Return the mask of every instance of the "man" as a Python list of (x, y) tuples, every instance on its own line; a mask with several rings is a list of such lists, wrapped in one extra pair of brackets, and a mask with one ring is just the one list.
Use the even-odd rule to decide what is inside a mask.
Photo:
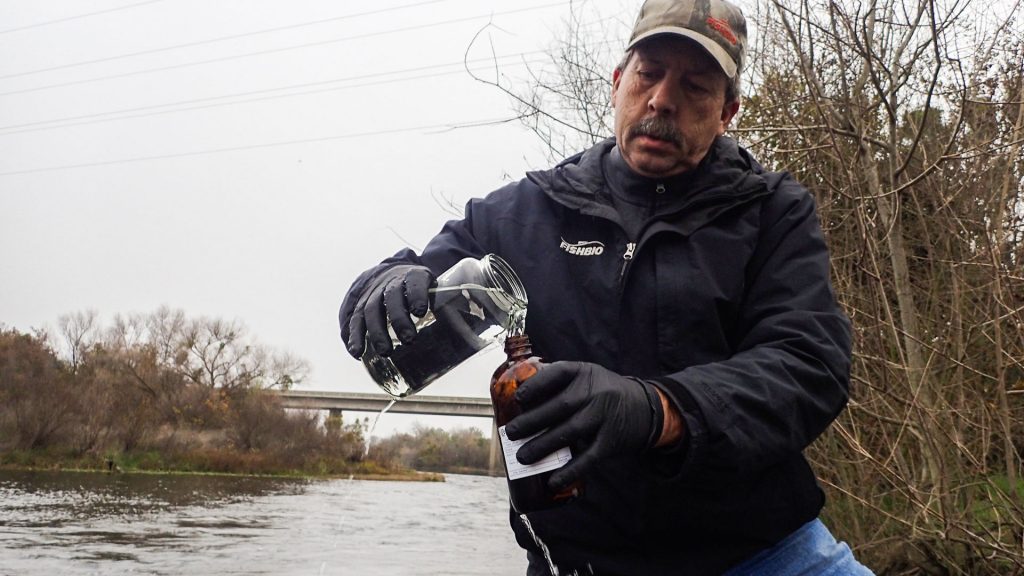
[(350, 353), (358, 358), (368, 344), (385, 354), (391, 350), (388, 320), (403, 343), (416, 337), (409, 314), (424, 315), (433, 277), (462, 258), (497, 252), (519, 273), (529, 297), (527, 328), (536, 354), (549, 362), (516, 393), (525, 412), (506, 426), (511, 440), (541, 434), (519, 449), (518, 460), (529, 463), (568, 445), (574, 458), (550, 477), (555, 489), (582, 479), (583, 492), (567, 504), (528, 514), (529, 527), (514, 513), (510, 521), (530, 560), (529, 574), (551, 573), (539, 539), (562, 574), (869, 574), (817, 519), (825, 499), (802, 452), (833, 420), (847, 403), (851, 328), (830, 287), (828, 257), (811, 195), (787, 174), (765, 172), (744, 149), (723, 134), (739, 108), (739, 81), (745, 53), (746, 27), (739, 9), (723, 0), (647, 0), (640, 11), (625, 57), (612, 76), (616, 136), (562, 163), (468, 203), (463, 220), (449, 222), (419, 256), (406, 249), (358, 278), (341, 307), (341, 333)]

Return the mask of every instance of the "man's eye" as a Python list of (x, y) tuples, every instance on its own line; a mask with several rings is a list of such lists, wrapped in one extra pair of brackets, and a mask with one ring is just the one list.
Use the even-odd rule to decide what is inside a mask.
[(683, 87), (689, 91), (694, 92), (707, 92), (708, 90), (705, 86), (696, 82), (690, 81), (683, 81)]

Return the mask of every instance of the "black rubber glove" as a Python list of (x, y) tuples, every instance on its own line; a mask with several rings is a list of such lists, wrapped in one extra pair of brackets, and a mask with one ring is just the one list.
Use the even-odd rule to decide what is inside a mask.
[(596, 364), (577, 362), (557, 362), (541, 366), (539, 372), (519, 385), (515, 396), (524, 412), (506, 425), (506, 433), (510, 439), (517, 440), (547, 430), (520, 448), (516, 457), (523, 463), (533, 463), (560, 448), (570, 446), (573, 452), (572, 460), (552, 474), (548, 484), (555, 490), (563, 489), (605, 459), (638, 454), (653, 446), (662, 432), (664, 413), (656, 387), (639, 379), (621, 376)]
[(393, 351), (392, 339), (388, 329), (389, 321), (400, 341), (406, 345), (416, 337), (416, 330), (410, 313), (420, 318), (427, 313), (429, 306), (429, 289), (436, 284), (435, 276), (427, 267), (416, 265), (397, 265), (383, 271), (357, 295), (351, 292), (347, 294), (339, 313), (341, 336), (350, 355), (357, 359), (362, 357), (367, 340), (380, 355), (387, 356)]

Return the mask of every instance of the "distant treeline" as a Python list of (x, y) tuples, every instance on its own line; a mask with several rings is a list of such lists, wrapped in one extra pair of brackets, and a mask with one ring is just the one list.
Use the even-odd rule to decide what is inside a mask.
[(161, 308), (152, 313), (115, 317), (110, 326), (101, 326), (94, 311), (61, 316), (56, 335), (38, 330), (28, 334), (0, 325), (0, 466), (182, 470), (207, 472), (388, 475), (408, 472), (408, 468), (438, 471), (486, 469), (487, 441), (476, 431), (449, 434), (441, 430), (418, 429), (415, 434), (379, 442), (370, 457), (364, 457), (366, 420), (346, 423), (314, 411), (285, 411), (272, 391), (300, 384), (310, 371), (307, 362), (289, 354), (273, 351), (253, 341), (241, 323), (207, 318), (187, 318), (182, 311)]
[[(373, 441), (369, 456), (373, 460), (403, 467), (424, 471), (483, 474), (488, 472), (490, 452), (490, 439), (484, 436), (478, 429), (470, 428), (447, 430), (416, 425), (411, 433), (400, 433), (384, 439)], [(502, 465), (499, 457), (498, 466)]]

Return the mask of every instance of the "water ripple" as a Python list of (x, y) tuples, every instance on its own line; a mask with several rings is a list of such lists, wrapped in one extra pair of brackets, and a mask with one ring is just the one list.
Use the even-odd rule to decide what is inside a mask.
[(307, 481), (232, 477), (0, 472), (0, 574), (34, 575), (138, 574), (159, 575), (222, 576), (234, 574), (403, 576), (408, 575), (522, 575), (526, 562), (508, 527), (507, 496), (503, 479), (451, 475), (445, 483), (372, 482), (353, 480)]

